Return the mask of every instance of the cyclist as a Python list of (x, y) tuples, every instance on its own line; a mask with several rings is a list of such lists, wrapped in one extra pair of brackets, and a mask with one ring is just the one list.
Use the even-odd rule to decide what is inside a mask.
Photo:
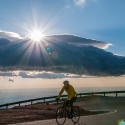
[(68, 108), (70, 104), (71, 110), (71, 114), (73, 114), (73, 103), (77, 98), (77, 94), (75, 90), (72, 85), (69, 84), (69, 81), (65, 80), (63, 83), (64, 85), (58, 95), (56, 99), (57, 100), (59, 100), (60, 97), (63, 92), (66, 91), (68, 94), (68, 98), (66, 100), (66, 105)]

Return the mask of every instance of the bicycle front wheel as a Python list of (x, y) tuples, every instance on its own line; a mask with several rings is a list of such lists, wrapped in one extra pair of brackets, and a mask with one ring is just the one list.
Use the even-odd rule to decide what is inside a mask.
[(56, 121), (58, 125), (63, 125), (65, 123), (66, 119), (66, 111), (63, 107), (59, 107), (56, 112)]
[(73, 116), (72, 120), (75, 124), (76, 123), (79, 121), (80, 117), (80, 110), (78, 106), (73, 106)]

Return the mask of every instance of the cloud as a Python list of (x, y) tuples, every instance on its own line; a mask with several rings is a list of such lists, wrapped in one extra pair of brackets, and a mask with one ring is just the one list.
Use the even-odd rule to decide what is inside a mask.
[(79, 6), (83, 6), (86, 2), (86, 0), (74, 0), (75, 5)]
[(62, 35), (57, 35), (45, 36), (44, 40), (45, 39), (51, 41), (60, 42), (64, 42), (70, 44), (72, 44), (78, 46), (92, 46), (97, 47), (102, 49), (106, 49), (111, 45), (113, 44), (109, 43), (108, 43), (96, 40), (88, 39), (80, 37), (75, 35), (69, 34), (60, 34)]
[(40, 72), (34, 71), (18, 71), (18, 75), (15, 75), (14, 72), (16, 71), (10, 71), (8, 72), (0, 72), (0, 76), (4, 77), (8, 77), (9, 79), (9, 77), (13, 78), (17, 77), (26, 78), (37, 78), (50, 79), (54, 79), (61, 78), (59, 79), (66, 78), (78, 78), (82, 77), (82, 76), (74, 74), (66, 73), (60, 73), (48, 72), (44, 71)]
[(9, 45), (9, 43), (12, 41), (8, 41), (10, 40), (4, 38), (0, 38), (0, 47), (3, 47)]
[(11, 41), (15, 41), (23, 39), (19, 34), (13, 32), (3, 31), (0, 30), (0, 38), (4, 38), (10, 40)]
[[(3, 49), (0, 49), (0, 70), (3, 71), (14, 71), (15, 69), (17, 72), (6, 72), (5, 75), (2, 71), (0, 74), (1, 76), (5, 76), (8, 73), (8, 77), (19, 76), (23, 78), (69, 78), (80, 77), (72, 74), (79, 74), (95, 75), (99, 74), (105, 75), (104, 72), (108, 74), (124, 74), (125, 72), (125, 57), (114, 55), (110, 52), (108, 52), (99, 48), (105, 48), (110, 45), (107, 43), (95, 40), (86, 39), (75, 35), (68, 34), (65, 34), (61, 35), (55, 35), (47, 36), (40, 42), (32, 42), (29, 40), (25, 41), (17, 42), (14, 44), (9, 45)], [(32, 71), (44, 71), (42, 72), (18, 72), (17, 70)], [(54, 73), (54, 72), (58, 72), (59, 73)], [(52, 72), (47, 72), (50, 71)]]
[[(8, 73), (8, 77), (19, 76), (23, 78), (70, 78), (79, 77), (79, 75), (72, 75), (75, 74), (90, 74), (92, 75), (96, 73), (100, 74), (104, 72), (112, 74), (121, 74), (125, 73), (125, 57), (114, 55), (113, 53), (105, 51), (104, 49), (108, 48), (111, 44), (109, 43), (104, 42), (96, 40), (88, 39), (84, 38), (71, 34), (62, 34), (45, 36), (40, 42), (32, 42), (28, 37), (22, 38), (20, 41), (20, 37), (18, 34), (7, 32), (1, 32), (2, 36), (6, 36), (6, 38), (0, 38), (0, 69), (1, 71), (18, 70), (22, 70), (26, 71), (27, 70), (34, 71), (38, 70), (41, 71), (45, 71), (43, 72), (12, 72), (14, 73), (10, 72), (5, 73), (1, 72), (0, 75), (3, 76)], [(9, 43), (11, 43), (10, 39), (14, 37), (15, 39), (16, 37), (16, 43), (12, 44)], [(7, 46), (2, 48), (1, 46)], [(53, 73), (55, 72), (60, 72), (58, 73)], [(52, 72), (47, 72), (50, 71)], [(72, 74), (67, 74), (70, 73)]]
[(89, 2), (93, 1), (96, 2), (98, 0), (73, 0), (75, 5), (78, 6), (82, 6), (82, 7), (87, 3), (85, 2), (91, 1)]

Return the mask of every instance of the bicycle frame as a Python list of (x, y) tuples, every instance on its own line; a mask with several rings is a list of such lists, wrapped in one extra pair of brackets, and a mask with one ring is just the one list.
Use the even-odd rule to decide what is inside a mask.
[[(63, 125), (65, 123), (66, 119), (66, 117), (67, 117), (73, 121), (73, 123), (77, 123), (79, 121), (80, 115), (80, 111), (78, 106), (73, 106), (73, 112), (71, 112), (71, 108), (70, 104), (68, 108), (67, 109), (66, 100), (64, 99), (59, 99), (63, 101), (63, 106), (58, 107), (57, 111), (56, 112), (56, 120), (58, 125)], [(59, 118), (63, 118), (63, 122), (57, 119)]]
[[(63, 111), (69, 112), (69, 109), (67, 109), (66, 102), (66, 100), (64, 99), (59, 99), (63, 101), (63, 107), (64, 105)], [(71, 108), (70, 105), (69, 107)], [(62, 112), (62, 111), (61, 110), (61, 112)]]

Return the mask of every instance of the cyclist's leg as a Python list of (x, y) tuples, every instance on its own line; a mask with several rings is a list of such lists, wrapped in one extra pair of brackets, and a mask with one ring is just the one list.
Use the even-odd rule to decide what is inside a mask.
[(71, 112), (73, 112), (73, 102), (75, 102), (77, 98), (78, 97), (74, 97), (72, 98), (71, 98), (70, 102)]
[[(66, 104), (65, 102), (66, 106), (67, 107), (69, 108), (70, 104), (70, 100), (66, 100)], [(66, 109), (66, 110), (68, 114), (68, 118), (70, 119), (71, 118), (69, 109)]]

